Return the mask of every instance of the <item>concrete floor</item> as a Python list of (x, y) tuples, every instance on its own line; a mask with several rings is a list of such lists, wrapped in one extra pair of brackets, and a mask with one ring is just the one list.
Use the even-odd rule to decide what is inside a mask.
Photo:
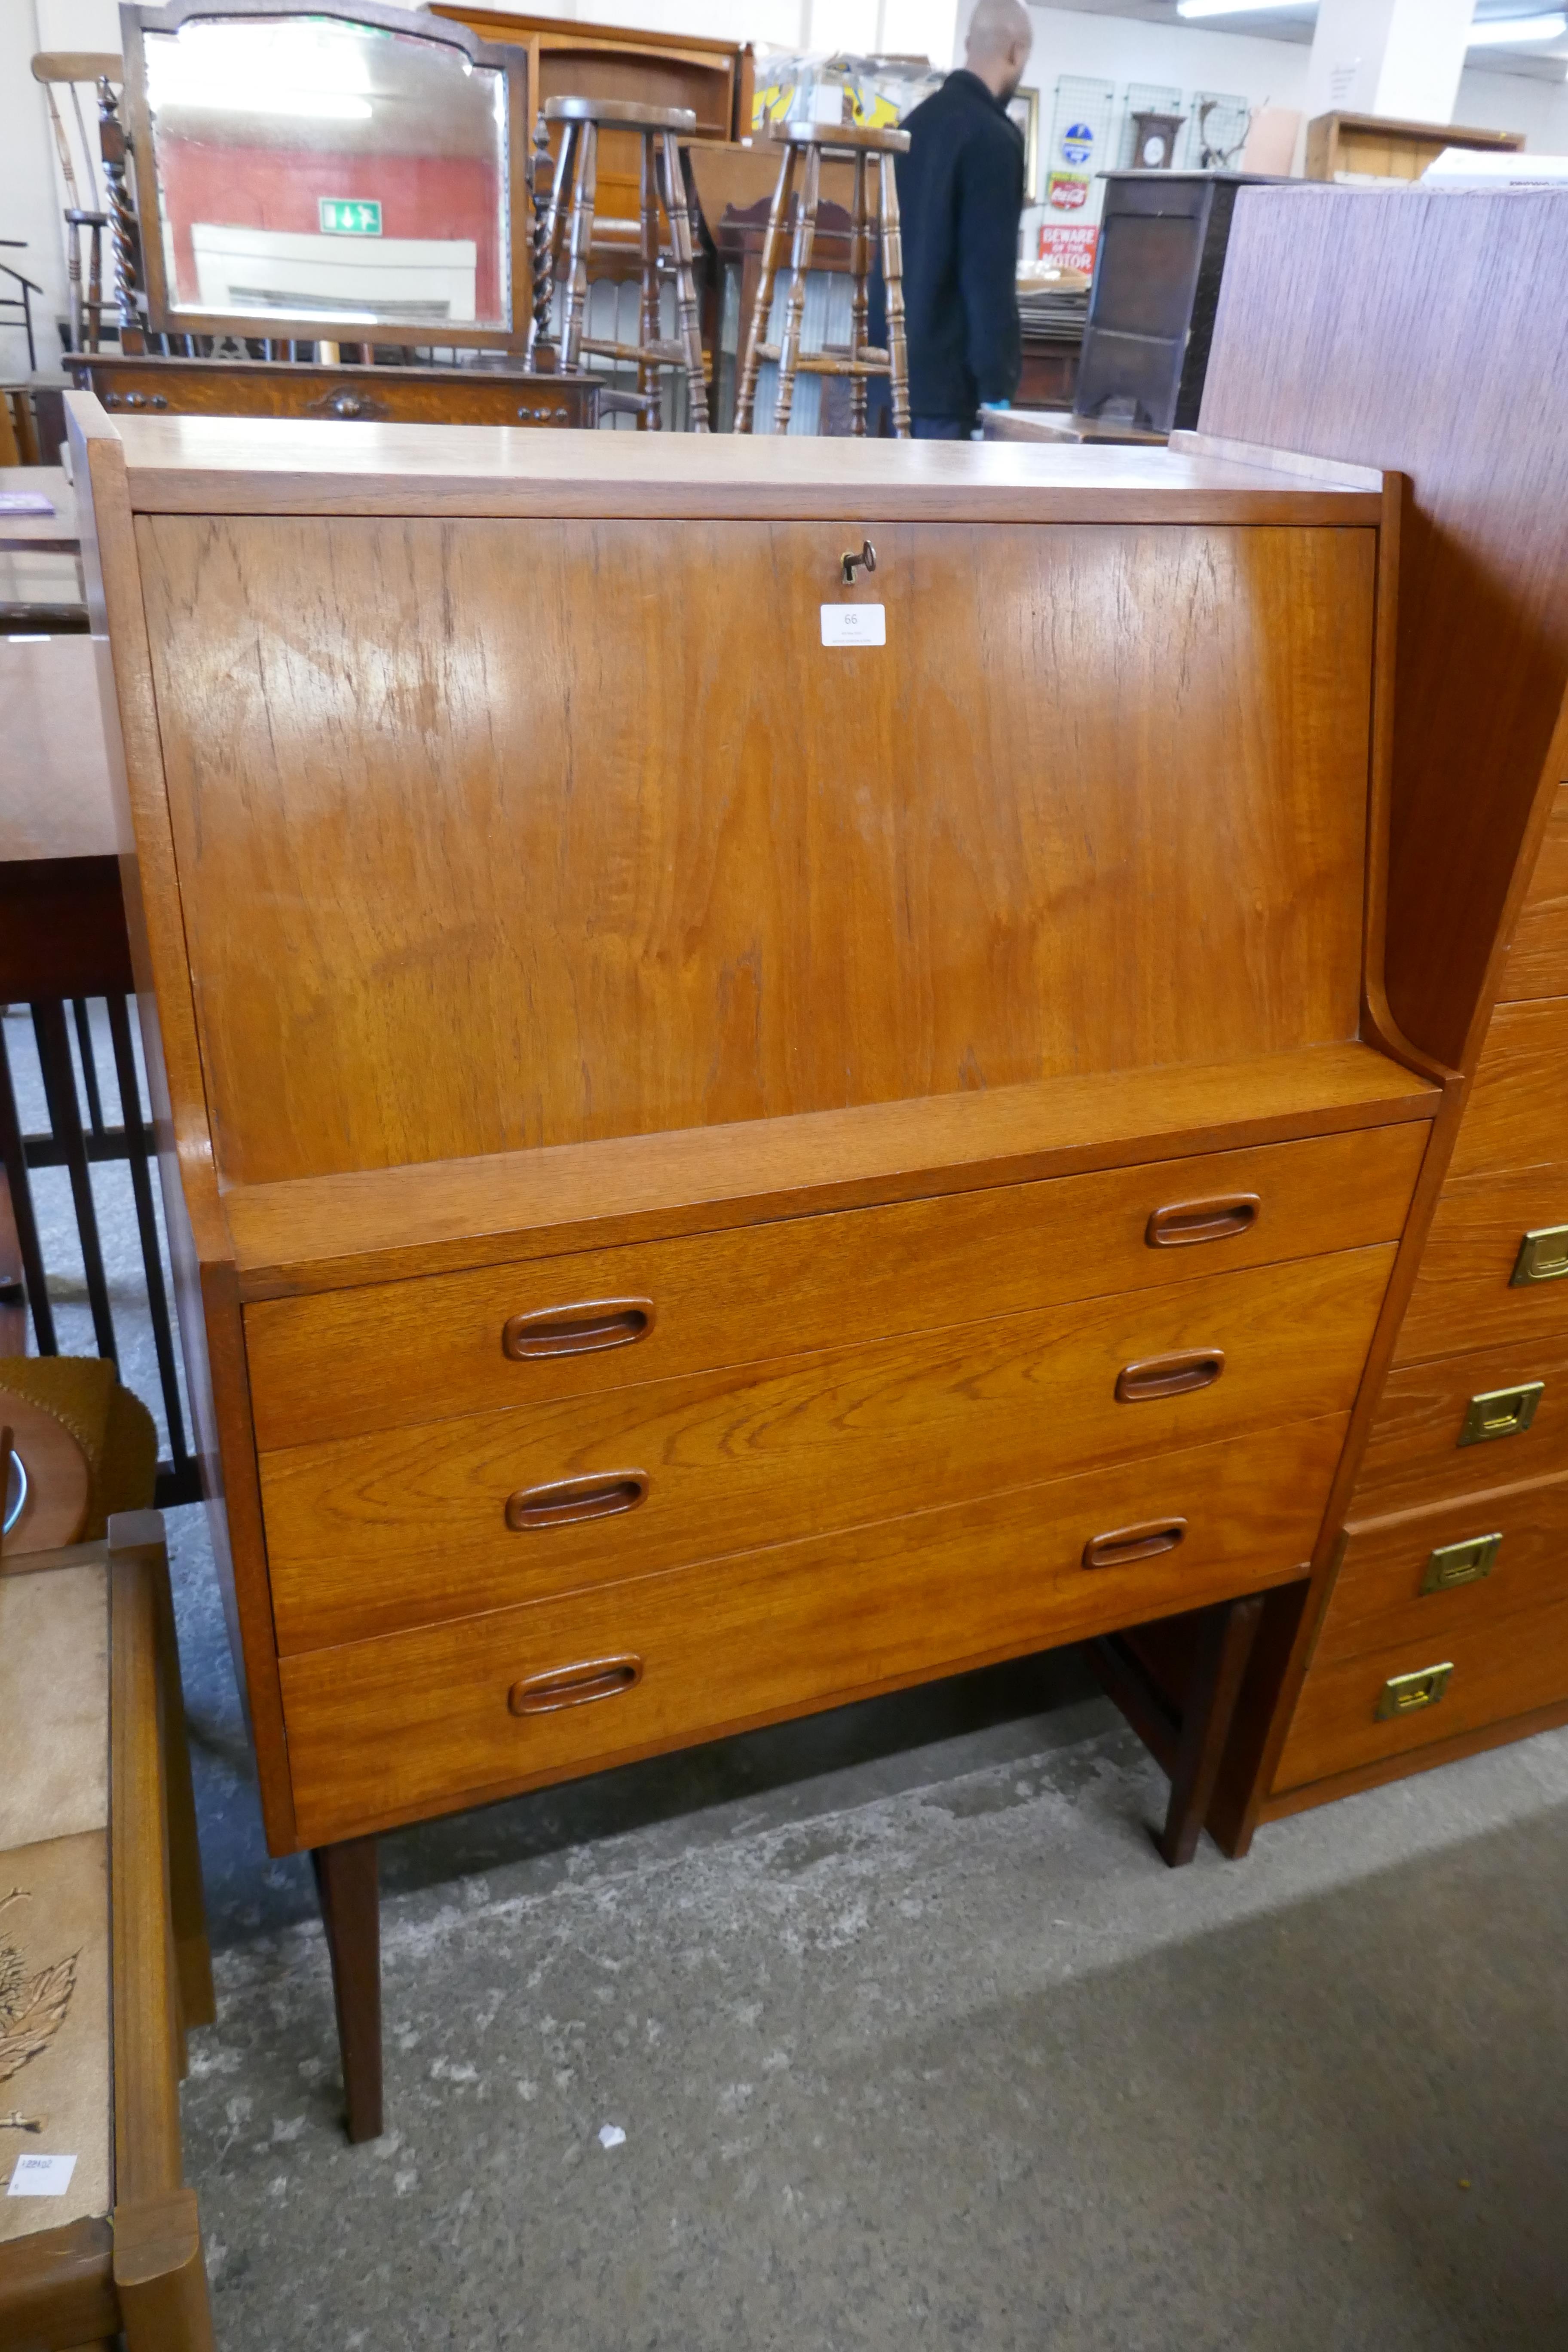
[[(1268, 1829), (1241, 1866), (1205, 1848), (1189, 1872), (1167, 1874), (1148, 1842), (1164, 1784), (1068, 1653), (630, 1769), (384, 1840), (388, 2137), (361, 2150), (342, 2141), (328, 1969), (305, 1865), (265, 1855), (200, 1512), (182, 1511), (170, 1526), (220, 1997), (219, 2024), (195, 2036), (184, 2107), (188, 2174), (201, 2195), (222, 2352), (570, 2347), (573, 2352), (879, 2352), (960, 2345), (990, 2352), (1551, 2352), (1568, 2344), (1568, 1733), (1554, 1734)], [(134, 1236), (109, 1181), (99, 1185), (130, 1378), (153, 1402), (135, 1308)], [(49, 1262), (68, 1274), (68, 1214), (43, 1202)]]

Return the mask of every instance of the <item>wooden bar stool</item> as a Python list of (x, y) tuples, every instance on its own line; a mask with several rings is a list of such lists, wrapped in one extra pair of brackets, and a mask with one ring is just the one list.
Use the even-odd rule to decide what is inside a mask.
[[(542, 239), (544, 269), (552, 278), (557, 272), (563, 224), (570, 217), (566, 289), (561, 347), (561, 372), (576, 373), (583, 354), (635, 362), (647, 424), (657, 427), (659, 370), (680, 366), (687, 375), (691, 430), (709, 431), (708, 405), (693, 270), (694, 250), (678, 141), (696, 131), (696, 116), (689, 109), (656, 107), (606, 99), (567, 96), (545, 100), (542, 119), (563, 124), (562, 139)], [(638, 337), (635, 345), (584, 337), (583, 331), (596, 187), (598, 131), (603, 128), (636, 133), (640, 142), (640, 227), (641, 299)], [(668, 219), (675, 279), (678, 329), (676, 338), (661, 337), (658, 320), (659, 205)], [(525, 363), (532, 369), (543, 337), (537, 302)]]
[[(776, 360), (780, 373), (772, 431), (784, 435), (789, 427), (796, 372), (851, 379), (852, 430), (863, 437), (867, 421), (866, 378), (889, 374), (896, 436), (910, 438), (910, 429), (901, 271), (901, 241), (894, 157), (910, 150), (910, 135), (898, 130), (795, 121), (773, 129), (784, 150), (764, 241), (759, 286), (751, 320), (737, 405), (736, 431), (751, 433), (761, 362)], [(801, 354), (799, 346), (807, 278), (813, 257), (823, 155), (847, 155), (855, 165), (850, 235), (852, 325), (849, 354)], [(804, 170), (791, 252), (792, 280), (782, 344), (765, 341), (798, 160), (804, 157)], [(879, 232), (887, 299), (888, 349), (867, 345), (868, 281), (874, 237)], [(875, 229), (868, 198), (874, 164), (879, 194)]]

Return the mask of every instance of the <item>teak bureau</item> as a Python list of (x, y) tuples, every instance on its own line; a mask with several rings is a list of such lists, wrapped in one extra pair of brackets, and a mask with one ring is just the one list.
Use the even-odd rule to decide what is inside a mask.
[(126, 863), (152, 1045), (162, 1040), (174, 1220), (185, 1228), (186, 1324), (232, 1549), (232, 1600), (271, 1845), (318, 1851), (355, 2133), (378, 2128), (374, 1836), (388, 1825), (975, 1664), (1299, 1583), (1312, 1553), (1444, 1085), (1382, 1008), (1386, 669), (1397, 503), (1379, 475), (1142, 451), (716, 440), (107, 418), (79, 394), (72, 415), (128, 787)]

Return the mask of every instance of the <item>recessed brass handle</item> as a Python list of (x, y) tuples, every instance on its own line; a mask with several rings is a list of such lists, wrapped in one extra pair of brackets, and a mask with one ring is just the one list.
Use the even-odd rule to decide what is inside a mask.
[(1156, 1401), (1198, 1391), (1212, 1385), (1223, 1373), (1225, 1358), (1222, 1350), (1203, 1349), (1176, 1353), (1128, 1364), (1119, 1374), (1114, 1392), (1118, 1402)]
[(846, 552), (841, 559), (841, 574), (843, 585), (854, 585), (856, 567), (863, 567), (868, 574), (875, 573), (877, 567), (877, 560), (874, 548), (868, 539), (864, 541), (860, 553)]
[(1152, 1558), (1174, 1549), (1184, 1538), (1188, 1523), (1183, 1517), (1174, 1517), (1121, 1528), (1090, 1538), (1084, 1548), (1081, 1565), (1088, 1570), (1117, 1567)]
[(543, 1484), (511, 1494), (505, 1507), (506, 1525), (514, 1531), (533, 1531), (622, 1514), (638, 1507), (647, 1493), (648, 1478), (639, 1470), (569, 1478)]
[(1422, 1596), (1451, 1590), (1489, 1578), (1503, 1539), (1500, 1531), (1434, 1549), (1428, 1558), (1418, 1591)]
[(503, 1353), (510, 1359), (521, 1360), (591, 1352), (632, 1343), (646, 1337), (654, 1326), (655, 1311), (651, 1299), (637, 1298), (583, 1302), (519, 1314), (508, 1319), (502, 1330)]
[(1510, 1279), (1510, 1286), (1529, 1286), (1568, 1277), (1568, 1226), (1531, 1230), (1522, 1236)]
[(618, 1696), (633, 1688), (642, 1679), (643, 1660), (634, 1653), (576, 1663), (521, 1680), (512, 1685), (508, 1697), (509, 1711), (519, 1717), (547, 1713)]
[(1393, 1720), (1436, 1704), (1445, 1693), (1454, 1670), (1451, 1661), (1428, 1668), (1392, 1677), (1383, 1686), (1374, 1711), (1375, 1721)]
[(1542, 1381), (1521, 1383), (1514, 1388), (1478, 1393), (1470, 1400), (1458, 1444), (1461, 1447), (1525, 1433), (1531, 1426), (1545, 1386)]
[(1261, 1206), (1260, 1197), (1255, 1194), (1236, 1194), (1161, 1207), (1151, 1213), (1145, 1231), (1146, 1244), (1152, 1248), (1197, 1244), (1237, 1237), (1249, 1231), (1258, 1220)]

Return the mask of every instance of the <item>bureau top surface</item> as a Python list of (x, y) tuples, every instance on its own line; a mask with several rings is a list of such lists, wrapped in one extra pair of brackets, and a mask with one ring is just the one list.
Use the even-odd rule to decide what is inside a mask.
[(1380, 500), (1364, 470), (1323, 476), (1191, 452), (1111, 446), (1058, 446), (573, 432), (550, 434), (510, 428), (181, 416), (110, 421), (88, 394), (72, 399), (93, 437), (113, 435), (123, 445), (132, 509), (144, 512), (316, 512), (681, 516), (765, 515), (1054, 520), (1146, 520), (1364, 524), (1377, 521)]

